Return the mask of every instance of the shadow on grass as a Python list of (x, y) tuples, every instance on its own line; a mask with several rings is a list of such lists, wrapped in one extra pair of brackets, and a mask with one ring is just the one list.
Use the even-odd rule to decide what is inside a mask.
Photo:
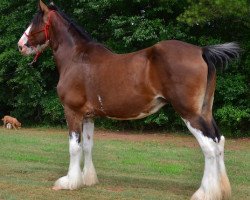
[(158, 191), (167, 191), (175, 194), (178, 195), (182, 194), (186, 196), (190, 196), (197, 188), (196, 187), (192, 181), (188, 182), (186, 182), (183, 180), (173, 180), (166, 177), (166, 179), (160, 179), (154, 178), (156, 179), (150, 178), (136, 177), (120, 175), (99, 174), (99, 178), (100, 184), (107, 184), (111, 186), (121, 187), (126, 188), (133, 188), (148, 189)]

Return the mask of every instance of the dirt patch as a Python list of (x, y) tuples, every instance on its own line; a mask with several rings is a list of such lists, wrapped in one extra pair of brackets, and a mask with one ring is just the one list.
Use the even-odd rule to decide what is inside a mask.
[[(151, 141), (155, 142), (164, 143), (171, 143), (178, 146), (183, 147), (196, 148), (200, 148), (198, 143), (194, 137), (190, 134), (190, 135), (186, 134), (170, 133), (143, 133), (137, 134), (139, 133), (123, 132), (118, 132), (102, 130), (96, 130), (95, 133), (95, 137), (96, 139), (107, 140), (125, 140), (135, 142)], [(234, 150), (249, 149), (250, 143), (250, 138), (240, 138), (238, 139), (226, 139), (225, 149)]]
[[(95, 139), (106, 140), (125, 140), (133, 142), (140, 142), (149, 141), (163, 143), (168, 143), (176, 145), (181, 147), (196, 148), (200, 148), (198, 143), (194, 137), (190, 134), (165, 132), (161, 133), (157, 132), (145, 132), (141, 133), (129, 131), (115, 131), (105, 130), (95, 129)], [(229, 139), (226, 139), (225, 149), (232, 150), (236, 150), (249, 149), (250, 143), (250, 138)], [(58, 129), (48, 128), (50, 129), (42, 128), (23, 128), (17, 131), (13, 130), (8, 130), (9, 131), (15, 133), (22, 133), (35, 132), (33, 133), (44, 132), (50, 134), (67, 134), (69, 130), (65, 129)], [(0, 126), (0, 130), (7, 130), (2, 128)]]
[[(198, 147), (198, 144), (193, 137), (186, 135), (182, 135), (171, 133), (140, 133), (142, 134), (127, 132), (114, 132), (99, 130), (98, 129), (95, 133), (95, 137), (96, 139), (109, 140), (125, 140), (134, 142), (138, 142), (149, 141), (163, 143), (172, 143), (179, 146), (186, 147)], [(177, 141), (176, 138), (180, 138)]]
[(226, 139), (225, 148), (225, 149), (236, 150), (243, 150), (241, 149), (249, 150), (250, 152), (250, 138), (241, 138), (237, 139)]

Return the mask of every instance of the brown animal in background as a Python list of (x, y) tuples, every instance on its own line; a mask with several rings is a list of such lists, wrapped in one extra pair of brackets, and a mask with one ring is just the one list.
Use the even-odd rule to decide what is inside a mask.
[(11, 124), (13, 128), (18, 129), (16, 128), (21, 128), (21, 124), (16, 118), (9, 116), (5, 116), (2, 118), (3, 124), (4, 122), (4, 126), (5, 128), (7, 124), (10, 123)]

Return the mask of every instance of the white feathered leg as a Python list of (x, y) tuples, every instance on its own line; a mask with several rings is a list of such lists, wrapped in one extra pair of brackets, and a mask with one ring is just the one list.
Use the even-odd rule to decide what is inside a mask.
[(94, 133), (94, 123), (92, 119), (85, 119), (83, 125), (83, 142), (84, 160), (83, 177), (83, 181), (84, 185), (90, 186), (95, 184), (98, 183), (98, 179), (96, 173), (93, 163), (92, 158), (93, 139)]
[(68, 173), (67, 175), (58, 179), (55, 183), (53, 189), (56, 190), (65, 189), (69, 189), (71, 190), (76, 189), (82, 186), (83, 184), (81, 169), (80, 164), (82, 156), (82, 147), (80, 142), (79, 144), (79, 134), (72, 132), (69, 139), (69, 143), (70, 161)]
[(187, 126), (190, 131), (196, 138), (203, 152), (205, 159), (205, 164), (204, 173), (201, 184), (200, 188), (195, 192), (191, 198), (193, 200), (221, 200), (222, 198), (222, 194), (220, 178), (219, 164), (218, 160), (219, 152), (218, 143), (215, 143), (212, 139), (205, 136), (203, 134), (200, 130), (193, 128), (190, 123), (186, 120), (184, 120)]
[(222, 194), (222, 198), (223, 200), (227, 200), (230, 199), (231, 195), (231, 188), (229, 180), (227, 175), (225, 166), (224, 161), (224, 151), (225, 137), (223, 136), (221, 136), (221, 139), (219, 144), (218, 145), (219, 152), (218, 159), (219, 170), (220, 180)]

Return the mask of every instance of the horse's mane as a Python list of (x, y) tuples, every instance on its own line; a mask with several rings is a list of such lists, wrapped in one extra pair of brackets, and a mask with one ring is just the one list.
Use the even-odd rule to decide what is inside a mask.
[[(92, 39), (88, 33), (81, 27), (79, 26), (70, 18), (62, 11), (53, 3), (54, 4), (51, 4), (47, 7), (51, 10), (54, 10), (58, 12), (68, 23), (69, 24), (69, 28), (72, 28), (80, 35), (85, 39), (89, 41), (92, 41)], [(39, 8), (37, 13), (35, 15), (32, 21), (32, 23), (34, 26), (38, 25), (42, 22), (43, 18), (43, 13), (40, 8)]]

